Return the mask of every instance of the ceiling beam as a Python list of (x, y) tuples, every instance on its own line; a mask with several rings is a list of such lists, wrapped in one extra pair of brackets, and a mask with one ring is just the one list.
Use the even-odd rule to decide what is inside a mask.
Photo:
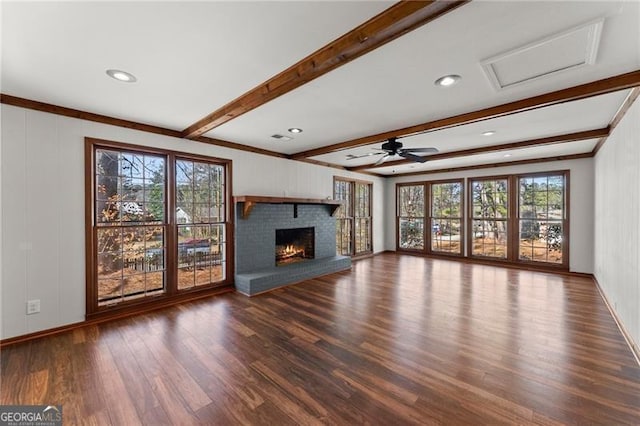
[[(607, 137), (610, 132), (609, 126), (604, 128), (578, 132), (528, 140), (497, 145), (480, 147), (433, 154), (425, 157), (429, 161), (460, 157), (487, 153), (499, 151), (519, 149), (534, 146), (559, 144), (600, 138)], [(357, 171), (408, 164), (414, 161), (404, 159), (395, 161), (383, 163), (379, 165), (370, 164), (346, 168), (350, 171)]]
[(470, 0), (456, 1), (400, 1), (384, 11), (288, 68), (280, 73), (191, 125), (182, 132), (182, 138), (195, 138), (233, 119), (305, 84), (427, 23), (468, 2)]
[(594, 156), (593, 152), (588, 152), (584, 153), (564, 155), (512, 161), (473, 165), (438, 169), (412, 172), (388, 174), (384, 176), (388, 178), (402, 176), (414, 176), (464, 171), (514, 166), (541, 163), (545, 162), (573, 160), (587, 158), (591, 158)]
[(640, 86), (640, 70), (631, 72), (596, 81), (524, 99), (441, 119), (351, 140), (297, 153), (292, 154), (291, 158), (311, 157), (383, 141), (393, 137), (399, 137), (428, 132), (464, 125), (486, 120), (551, 106), (567, 102), (579, 100)]

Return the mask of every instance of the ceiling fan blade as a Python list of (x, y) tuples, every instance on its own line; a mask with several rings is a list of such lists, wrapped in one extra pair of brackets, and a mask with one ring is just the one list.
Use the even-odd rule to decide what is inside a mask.
[(391, 155), (387, 153), (387, 154), (380, 158), (374, 165), (376, 165), (376, 166), (381, 164), (385, 162), (384, 161), (391, 156)]
[(349, 160), (361, 158), (383, 154), (385, 152), (371, 152), (373, 153), (369, 153), (360, 155), (354, 155), (348, 154), (347, 156), (347, 160)]
[(426, 147), (428, 148), (406, 148), (402, 150), (405, 152), (412, 152), (431, 153), (436, 153), (440, 151), (436, 148), (430, 147)]
[(409, 159), (413, 161), (423, 163), (427, 161), (427, 158), (420, 156), (412, 154), (406, 151), (403, 151), (398, 153), (401, 156), (407, 159)]

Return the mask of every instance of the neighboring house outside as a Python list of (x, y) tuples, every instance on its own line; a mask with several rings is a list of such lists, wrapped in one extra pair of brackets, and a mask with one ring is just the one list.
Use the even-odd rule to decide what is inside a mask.
[(182, 224), (189, 223), (191, 220), (190, 216), (180, 207), (179, 206), (176, 210), (176, 221), (178, 224)]

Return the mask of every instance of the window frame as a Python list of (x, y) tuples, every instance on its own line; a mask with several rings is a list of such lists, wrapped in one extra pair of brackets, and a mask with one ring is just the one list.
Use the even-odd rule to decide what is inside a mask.
[[(558, 171), (525, 173), (514, 175), (514, 197), (515, 202), (514, 211), (514, 225), (515, 235), (514, 239), (515, 243), (514, 254), (515, 260), (518, 264), (537, 265), (544, 265), (545, 267), (558, 268), (565, 270), (569, 269), (570, 226), (569, 216), (570, 214), (570, 170), (560, 170)], [(520, 259), (520, 223), (521, 219), (520, 214), (520, 179), (525, 178), (549, 177), (552, 176), (563, 176), (563, 199), (562, 238), (562, 263), (545, 262), (532, 260)]]
[[(465, 239), (465, 229), (466, 225), (465, 216), (465, 196), (466, 192), (465, 187), (465, 183), (463, 178), (458, 179), (449, 179), (429, 181), (425, 182), (427, 186), (426, 198), (429, 204), (427, 213), (428, 225), (425, 230), (428, 236), (428, 240), (426, 245), (427, 253), (438, 255), (447, 256), (464, 257)], [(433, 185), (446, 184), (451, 184), (457, 182), (460, 186), (460, 214), (459, 218), (460, 224), (460, 250), (457, 252), (452, 252), (433, 250), (432, 232), (433, 226)]]
[[(351, 254), (341, 254), (356, 258), (371, 255), (373, 251), (373, 183), (369, 181), (355, 179), (338, 176), (333, 176), (333, 198), (336, 199), (336, 183), (340, 182), (348, 184), (349, 188), (349, 200), (346, 200), (348, 209), (352, 214), (351, 216), (341, 217), (336, 217), (336, 229), (338, 225), (338, 221), (347, 220), (350, 224), (350, 236)], [(356, 251), (356, 221), (359, 219), (369, 219), (369, 249), (362, 251)], [(365, 185), (368, 189), (368, 208), (369, 216), (357, 216), (356, 201), (356, 185)]]
[[(234, 273), (234, 248), (233, 233), (234, 207), (232, 201), (232, 161), (220, 158), (106, 140), (86, 137), (85, 142), (85, 254), (86, 319), (91, 319), (140, 312), (217, 292), (221, 289), (232, 285)], [(164, 293), (127, 300), (100, 307), (98, 299), (98, 284), (97, 273), (98, 260), (96, 208), (96, 151), (100, 149), (111, 150), (136, 154), (160, 156), (165, 158), (165, 192), (164, 196), (165, 218), (161, 225), (165, 230), (165, 278)], [(225, 220), (223, 224), (225, 235), (225, 278), (220, 281), (192, 288), (179, 290), (177, 281), (178, 231), (176, 216), (176, 192), (175, 165), (177, 160), (183, 160), (216, 164), (224, 167), (224, 207)]]
[[(438, 257), (457, 257), (484, 263), (500, 264), (555, 271), (569, 271), (570, 250), (570, 169), (536, 172), (498, 175), (476, 176), (452, 179), (402, 182), (396, 183), (395, 200), (395, 240), (396, 251)], [(519, 259), (519, 253), (520, 249), (519, 184), (521, 178), (544, 177), (550, 176), (564, 176), (563, 192), (564, 196), (564, 214), (562, 230), (562, 263), (548, 262), (536, 260)], [(487, 180), (497, 180), (502, 179), (507, 180), (507, 213), (506, 226), (507, 238), (506, 257), (502, 258), (478, 255), (474, 255), (472, 251), (473, 243), (473, 202), (473, 182)], [(432, 184), (448, 182), (462, 182), (462, 210), (463, 214), (461, 229), (463, 244), (461, 248), (461, 254), (435, 251), (431, 250), (432, 204)], [(406, 186), (418, 186), (424, 184), (425, 204), (424, 241), (425, 245), (423, 249), (400, 248), (400, 188)]]
[[(428, 196), (427, 192), (429, 188), (426, 182), (403, 182), (403, 183), (396, 183), (396, 250), (399, 251), (411, 253), (426, 253), (426, 249), (430, 246), (429, 235), (431, 233), (427, 233), (427, 225), (429, 212), (427, 206)], [(404, 216), (400, 216), (401, 211), (400, 202), (400, 192), (402, 187), (406, 187), (409, 186), (423, 186), (423, 210), (424, 208), (423, 216), (405, 216), (408, 218), (422, 218), (423, 222), (423, 249), (403, 248), (400, 245), (400, 227), (401, 219), (406, 217)]]
[[(496, 176), (488, 176), (472, 177), (467, 179), (467, 216), (466, 220), (467, 226), (467, 249), (468, 257), (472, 258), (502, 262), (514, 262), (513, 251), (513, 245), (511, 241), (513, 234), (513, 210), (514, 206), (513, 197), (513, 180), (511, 175), (498, 175)], [(474, 182), (481, 181), (496, 181), (499, 180), (505, 180), (507, 186), (506, 190), (507, 198), (507, 217), (499, 220), (505, 222), (507, 235), (506, 237), (505, 258), (491, 256), (479, 255), (473, 253), (473, 236), (474, 238), (473, 223), (475, 218), (473, 214), (473, 198), (474, 194), (473, 187)]]

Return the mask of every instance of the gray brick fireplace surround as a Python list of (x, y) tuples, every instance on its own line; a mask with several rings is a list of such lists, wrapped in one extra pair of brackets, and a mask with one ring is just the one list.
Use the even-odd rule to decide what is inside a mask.
[[(247, 218), (242, 218), (240, 202), (236, 209), (235, 236), (235, 284), (237, 291), (250, 296), (283, 286), (339, 271), (351, 268), (351, 257), (336, 255), (336, 221), (332, 214), (329, 206), (319, 204), (297, 205), (297, 217), (294, 217), (294, 204), (270, 204), (264, 203), (256, 204)], [(302, 227), (315, 227), (315, 259), (275, 267), (275, 239), (276, 229), (304, 228)]]

